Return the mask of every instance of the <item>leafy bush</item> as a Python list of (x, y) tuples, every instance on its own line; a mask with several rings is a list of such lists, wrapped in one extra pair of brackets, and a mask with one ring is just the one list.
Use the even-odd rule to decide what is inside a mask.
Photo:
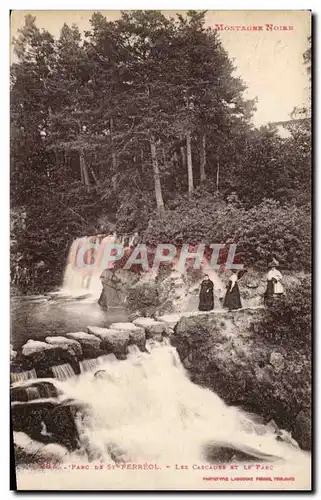
[(143, 316), (153, 316), (156, 309), (160, 304), (158, 292), (157, 288), (155, 285), (147, 283), (140, 283), (130, 289), (127, 299), (127, 304), (128, 308), (132, 313), (137, 311)]
[(234, 238), (238, 245), (238, 249), (247, 265), (253, 265), (265, 267), (273, 256), (280, 262), (280, 266), (287, 269), (309, 269), (311, 264), (311, 218), (308, 210), (297, 206), (281, 206), (278, 202), (271, 200), (264, 200), (260, 205), (242, 213), (238, 225), (234, 234)]
[(311, 349), (311, 277), (306, 277), (301, 280), (301, 283), (290, 288), (285, 296), (277, 299), (272, 302), (267, 309), (265, 315), (257, 327), (259, 334), (281, 345), (287, 346), (291, 344), (297, 348), (309, 353)]
[(282, 206), (279, 202), (272, 200), (264, 200), (260, 205), (247, 210), (242, 205), (236, 197), (230, 197), (226, 202), (217, 196), (208, 194), (202, 197), (195, 197), (188, 201), (181, 198), (177, 206), (171, 210), (166, 211), (162, 218), (156, 214), (150, 218), (148, 226), (143, 235), (144, 240), (149, 244), (168, 243), (179, 245), (186, 243), (196, 245), (201, 243), (210, 244), (237, 244), (237, 260), (247, 266), (254, 266), (265, 269), (273, 256), (280, 262), (280, 266), (284, 269), (309, 269), (311, 264), (311, 219), (309, 210), (303, 207), (291, 206)]

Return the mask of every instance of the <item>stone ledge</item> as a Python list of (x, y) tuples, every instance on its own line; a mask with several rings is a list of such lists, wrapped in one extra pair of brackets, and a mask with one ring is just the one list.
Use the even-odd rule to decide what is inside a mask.
[(104, 328), (92, 326), (87, 327), (89, 333), (93, 334), (101, 339), (103, 349), (107, 351), (112, 352), (117, 356), (121, 355), (122, 359), (127, 352), (127, 347), (130, 341), (130, 337), (129, 332), (120, 329)]

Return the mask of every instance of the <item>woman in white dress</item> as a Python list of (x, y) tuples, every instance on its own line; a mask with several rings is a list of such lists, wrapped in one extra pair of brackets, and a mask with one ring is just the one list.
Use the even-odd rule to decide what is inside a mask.
[(264, 295), (264, 299), (265, 303), (271, 298), (276, 296), (277, 297), (281, 297), (284, 293), (284, 289), (282, 283), (282, 279), (283, 277), (280, 271), (276, 267), (277, 264), (274, 260), (271, 265), (271, 269), (269, 271), (267, 275), (267, 287)]

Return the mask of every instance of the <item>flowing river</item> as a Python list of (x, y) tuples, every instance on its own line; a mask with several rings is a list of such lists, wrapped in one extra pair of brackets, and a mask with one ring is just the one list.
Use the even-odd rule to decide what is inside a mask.
[[(142, 352), (135, 346), (130, 346), (127, 359), (120, 361), (113, 355), (103, 355), (96, 359), (85, 359), (80, 362), (80, 375), (76, 375), (68, 363), (53, 368), (54, 379), (37, 379), (35, 369), (14, 376), (12, 388), (19, 393), (12, 405), (25, 405), (32, 408), (31, 417), (37, 416), (37, 405), (52, 405), (58, 417), (58, 436), (68, 431), (59, 420), (59, 411), (66, 406), (73, 408), (72, 417), (77, 445), (70, 448), (63, 446), (41, 420), (42, 429), (36, 440), (21, 430), (14, 432), (14, 440), (24, 459), (20, 456), (16, 463), (18, 489), (69, 490), (161, 490), (274, 489), (305, 489), (310, 483), (310, 454), (302, 451), (289, 435), (261, 422), (259, 418), (227, 405), (213, 392), (192, 383), (170, 341), (156, 342), (148, 339), (146, 352)], [(14, 349), (19, 349), (29, 339), (44, 340), (46, 336), (64, 335), (68, 332), (86, 331), (87, 325), (107, 327), (111, 323), (128, 321), (127, 313), (122, 309), (109, 309), (105, 312), (96, 304), (100, 291), (99, 269), (95, 268), (86, 280), (75, 264), (77, 252), (89, 239), (76, 239), (69, 253), (64, 282), (64, 290), (43, 296), (14, 297), (11, 302), (11, 342)], [(93, 239), (93, 243), (110, 242), (111, 236)], [(25, 399), (19, 399), (20, 390), (25, 391)]]
[[(273, 477), (293, 477), (296, 481), (285, 484), (287, 488), (297, 488), (299, 483), (306, 484), (310, 456), (298, 448), (295, 444), (279, 441), (273, 429), (261, 423), (258, 419), (224, 403), (215, 393), (193, 384), (182, 366), (176, 351), (168, 342), (159, 343), (148, 340), (147, 346), (148, 352), (142, 353), (133, 345), (126, 361), (118, 361), (106, 357), (100, 360), (100, 364), (77, 377), (72, 377), (65, 381), (51, 380), (61, 392), (59, 401), (62, 406), (73, 399), (81, 409), (74, 418), (79, 435), (80, 446), (77, 451), (69, 452), (61, 446), (51, 444), (46, 446), (38, 444), (22, 433), (16, 433), (16, 442), (27, 448), (33, 446), (43, 464), (48, 462), (48, 468), (18, 466), (17, 473), (18, 487), (25, 490), (31, 483), (34, 489), (141, 489), (222, 489), (228, 480), (228, 489), (245, 487), (246, 481), (241, 482), (234, 478), (240, 476), (251, 478), (256, 488), (261, 489), (262, 483), (256, 477), (271, 477), (270, 487), (280, 489), (280, 482), (273, 482)], [(230, 464), (239, 466), (239, 472), (230, 469)], [(252, 469), (244, 472), (244, 464), (251, 465)], [(22, 386), (30, 382), (19, 382)], [(269, 467), (268, 473), (263, 467)]]

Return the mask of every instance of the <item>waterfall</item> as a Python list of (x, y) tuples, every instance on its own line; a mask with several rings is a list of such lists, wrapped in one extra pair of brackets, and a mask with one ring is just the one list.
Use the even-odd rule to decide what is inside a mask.
[[(114, 243), (120, 244), (127, 248), (131, 246), (135, 246), (138, 242), (139, 238), (137, 234), (118, 237), (114, 232), (114, 234), (105, 236), (106, 235), (86, 236), (75, 239), (71, 245), (68, 255), (66, 268), (65, 269), (63, 283), (63, 291), (68, 294), (75, 296), (81, 295), (85, 293), (89, 293), (98, 298), (101, 292), (101, 286), (100, 277), (104, 268), (103, 256), (106, 245)], [(215, 292), (220, 296), (224, 293), (225, 287), (217, 272), (212, 269), (208, 269), (209, 260), (204, 256), (201, 266), (203, 274), (207, 273), (214, 284)], [(98, 246), (94, 249), (88, 249), (83, 258), (85, 264), (92, 264), (88, 269), (79, 267), (77, 259), (79, 252), (89, 244)], [(178, 267), (178, 257), (173, 260), (173, 272), (181, 277), (185, 276), (186, 281), (186, 272), (187, 264), (182, 272)], [(156, 277), (152, 269), (141, 277), (141, 281), (148, 281)]]
[[(59, 483), (63, 489), (105, 489), (132, 488), (133, 477), (140, 474), (140, 480), (144, 487), (148, 484), (154, 489), (172, 486), (179, 480), (178, 486), (188, 488), (187, 481), (193, 481), (196, 488), (206, 488), (201, 482), (205, 471), (190, 470), (195, 463), (199, 469), (206, 465), (218, 463), (241, 463), (246, 454), (245, 463), (274, 463), (274, 468), (288, 466), (288, 474), (301, 476), (298, 467), (304, 467), (303, 472), (309, 471), (310, 456), (289, 442), (279, 441), (274, 429), (235, 407), (229, 407), (214, 392), (191, 383), (175, 349), (168, 344), (148, 341), (148, 354), (130, 348), (127, 360), (114, 362), (102, 359), (99, 365), (99, 374), (88, 371), (74, 378), (59, 382), (59, 387), (67, 399), (78, 401), (84, 409), (76, 414), (75, 421), (78, 429), (82, 451), (67, 452), (64, 458), (57, 458), (64, 464), (88, 464), (84, 467), (92, 467), (91, 472), (76, 476), (64, 467), (54, 471), (46, 471), (46, 489)], [(29, 479), (35, 488), (42, 481), (40, 473), (18, 470), (18, 480), (27, 483)], [(137, 471), (133, 475), (126, 472), (126, 464), (158, 464), (161, 470)], [(120, 464), (118, 471), (96, 473), (93, 466), (98, 463), (105, 467)], [(190, 469), (181, 476), (174, 471), (176, 464), (187, 464)], [(229, 459), (222, 459), (222, 449), (230, 450)], [(256, 472), (261, 475), (267, 475), (262, 472)]]
[(108, 363), (117, 362), (117, 358), (116, 358), (115, 354), (111, 353), (109, 354), (105, 354), (97, 358), (99, 362), (99, 364), (103, 364)]
[[(85, 292), (92, 294), (95, 296), (99, 296), (101, 289), (100, 277), (103, 270), (103, 255), (105, 246), (112, 243), (125, 244), (126, 237), (119, 238), (114, 234), (108, 235), (87, 236), (75, 239), (72, 244), (69, 251), (63, 282), (63, 291), (72, 295), (79, 295)], [(79, 267), (77, 260), (77, 256), (80, 250), (85, 248), (89, 244), (97, 245), (96, 249), (90, 249), (85, 253), (84, 258), (85, 264), (92, 264), (88, 269)]]
[(31, 386), (26, 388), (27, 397), (28, 401), (41, 398), (38, 387), (34, 386)]
[(89, 371), (93, 371), (98, 365), (99, 363), (99, 359), (97, 358), (93, 359), (90, 359), (81, 361), (79, 364), (81, 373), (85, 373)]
[(72, 367), (67, 363), (68, 364), (57, 365), (52, 367), (52, 371), (55, 378), (62, 381), (66, 380), (76, 375)]
[(73, 295), (81, 294), (85, 291), (93, 293), (97, 291), (97, 287), (100, 287), (99, 277), (101, 273), (98, 258), (101, 255), (99, 251), (90, 248), (84, 255), (84, 260), (86, 264), (92, 264), (91, 268), (80, 268), (77, 262), (77, 258), (79, 251), (85, 247), (88, 244), (100, 245), (104, 238), (104, 236), (98, 235), (99, 236), (84, 237), (75, 239), (72, 244), (69, 251), (66, 268), (64, 273), (63, 288), (64, 291)]
[(36, 379), (37, 377), (37, 375), (35, 369), (34, 369), (26, 371), (14, 373), (16, 372), (14, 372), (10, 374), (11, 381), (12, 383), (16, 382), (25, 381), (29, 379)]

